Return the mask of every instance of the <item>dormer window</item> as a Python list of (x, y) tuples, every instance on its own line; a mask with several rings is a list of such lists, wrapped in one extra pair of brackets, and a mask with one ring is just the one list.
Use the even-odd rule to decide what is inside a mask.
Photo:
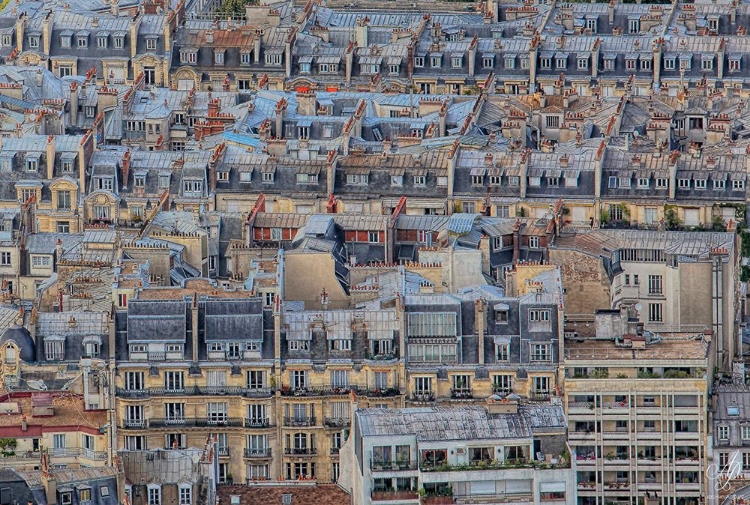
[(728, 67), (729, 72), (738, 72), (741, 68), (741, 57), (739, 56), (734, 56), (729, 58), (729, 69)]
[(184, 180), (183, 183), (183, 196), (202, 196), (203, 186), (202, 181), (192, 180)]
[(97, 38), (97, 47), (102, 49), (106, 49), (108, 46), (108, 36), (106, 35), (98, 35)]
[(415, 56), (414, 59), (414, 67), (419, 68), (423, 68), (425, 64), (425, 60), (423, 56)]
[(713, 55), (704, 55), (701, 59), (701, 69), (705, 71), (712, 71), (713, 69), (714, 63), (714, 59)]
[(252, 58), (252, 53), (247, 51), (243, 51), (240, 55), (240, 59), (241, 65), (247, 65), (251, 64)]
[(282, 54), (279, 52), (266, 52), (265, 57), (265, 61), (267, 65), (281, 66), (282, 61)]
[(452, 68), (460, 68), (462, 67), (463, 59), (463, 55), (453, 55), (451, 59), (451, 64)]
[(413, 180), (414, 186), (423, 187), (426, 185), (426, 176), (422, 175), (418, 175), (413, 177)]
[(134, 186), (137, 188), (144, 188), (145, 186), (145, 182), (146, 176), (141, 174), (134, 176)]
[(707, 180), (705, 179), (695, 179), (695, 189), (700, 190), (705, 190), (707, 186)]
[(494, 55), (483, 55), (482, 58), (482, 68), (486, 69), (490, 69), (494, 67)]
[(180, 52), (180, 57), (181, 63), (186, 64), (196, 64), (197, 60), (197, 52), (194, 50), (184, 50)]
[(214, 60), (216, 65), (224, 65), (225, 55), (225, 51), (222, 49), (215, 49), (214, 52)]
[(631, 34), (635, 34), (640, 32), (640, 20), (641, 19), (638, 18), (634, 19), (629, 19), (629, 33)]
[(553, 60), (549, 57), (541, 57), (540, 60), (540, 68), (543, 69), (551, 69), (551, 62)]
[(124, 36), (122, 35), (115, 35), (113, 39), (113, 43), (114, 49), (122, 49), (124, 46)]
[(347, 184), (352, 185), (365, 185), (369, 183), (369, 174), (347, 174)]
[(637, 65), (638, 61), (637, 57), (631, 56), (630, 57), (626, 57), (625, 62), (625, 66), (626, 70), (630, 71), (634, 71), (637, 69)]
[(168, 174), (160, 174), (158, 180), (159, 189), (166, 189), (170, 187), (170, 180), (171, 176)]
[(442, 55), (431, 55), (430, 59), (431, 67), (434, 68), (440, 68), (442, 65)]
[(708, 19), (708, 27), (710, 31), (714, 31), (714, 32), (718, 31), (719, 23), (719, 19), (715, 17), (713, 17)]
[(9, 47), (13, 45), (12, 42), (12, 36), (9, 34), (3, 34), (0, 38), (0, 44), (4, 47)]
[(148, 37), (150, 38), (146, 38), (146, 49), (150, 51), (152, 51), (156, 50), (158, 38), (156, 37)]
[(672, 57), (669, 57), (664, 59), (664, 69), (667, 70), (675, 70), (676, 64), (676, 58)]
[(95, 189), (98, 190), (111, 191), (113, 188), (113, 179), (110, 177), (97, 177), (95, 180)]
[(273, 183), (275, 178), (275, 176), (274, 172), (263, 172), (262, 181), (262, 182), (267, 183)]
[(507, 69), (514, 69), (515, 67), (515, 57), (513, 56), (506, 56), (504, 59), (504, 68)]
[(556, 68), (559, 69), (566, 69), (567, 65), (567, 56), (557, 56), (556, 59)]
[(402, 175), (399, 175), (395, 176), (391, 176), (391, 186), (395, 186), (400, 187), (403, 185), (403, 177)]
[(680, 69), (683, 70), (690, 70), (692, 65), (692, 59), (690, 55), (683, 55), (679, 57), (680, 61)]
[(597, 21), (599, 21), (595, 18), (587, 18), (586, 21), (586, 28), (591, 31), (592, 34), (597, 33)]
[(0, 172), (8, 172), (12, 171), (13, 159), (13, 154), (9, 153), (2, 153), (0, 156)]
[(479, 186), (483, 185), (484, 181), (484, 176), (480, 174), (476, 175), (472, 175), (471, 177), (471, 181), (473, 186)]
[(579, 57), (577, 60), (577, 66), (578, 70), (587, 70), (589, 65), (589, 60), (588, 56), (584, 57)]
[(394, 75), (398, 75), (400, 72), (400, 66), (397, 64), (390, 64), (389, 67), (389, 74)]
[(604, 68), (603, 69), (608, 71), (613, 70), (615, 69), (615, 65), (616, 59), (615, 55), (605, 55), (603, 60), (604, 64)]
[(657, 189), (668, 189), (669, 185), (669, 179), (667, 178), (656, 178), (655, 183), (656, 190)]
[(88, 46), (88, 34), (78, 34), (76, 37), (76, 44), (78, 48), (87, 48)]
[(528, 57), (522, 57), (521, 60), (521, 69), (526, 70), (528, 70), (530, 67), (530, 61)]
[(726, 180), (724, 179), (714, 179), (713, 182), (713, 189), (716, 190), (722, 190), (726, 189)]
[(318, 174), (314, 174), (298, 173), (297, 176), (297, 184), (318, 184)]
[(652, 65), (652, 60), (649, 58), (641, 58), (640, 61), (640, 67), (641, 71), (651, 71)]
[(638, 178), (638, 180), (637, 185), (639, 189), (648, 189), (650, 184), (650, 180), (647, 178)]
[(62, 48), (71, 48), (72, 42), (72, 33), (63, 33), (60, 39)]
[[(31, 172), (37, 172), (39, 168), (39, 164), (40, 154), (36, 153), (31, 153), (26, 155), (26, 171)], [(52, 162), (52, 160), (49, 161)]]
[(39, 42), (40, 38), (38, 35), (28, 36), (29, 47), (32, 48), (38, 48), (39, 46)]

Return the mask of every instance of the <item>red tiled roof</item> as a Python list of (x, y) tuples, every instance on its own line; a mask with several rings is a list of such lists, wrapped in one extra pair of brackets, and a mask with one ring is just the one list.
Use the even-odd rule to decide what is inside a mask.
[(272, 483), (263, 483), (258, 485), (240, 486), (235, 485), (229, 486), (218, 486), (219, 505), (231, 505), (231, 496), (240, 496), (240, 505), (282, 505), (282, 495), (292, 495), (291, 505), (351, 505), (350, 495), (337, 485), (333, 484), (323, 484), (305, 483), (301, 485), (296, 484)]

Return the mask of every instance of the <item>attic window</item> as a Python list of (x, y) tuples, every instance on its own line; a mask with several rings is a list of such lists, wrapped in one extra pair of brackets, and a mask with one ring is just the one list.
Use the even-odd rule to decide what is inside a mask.
[(156, 50), (158, 37), (150, 37), (146, 39), (146, 49), (151, 51)]
[(515, 67), (515, 57), (505, 57), (504, 60), (504, 68), (509, 69), (514, 69)]
[(482, 67), (485, 69), (493, 68), (494, 64), (494, 57), (492, 56), (483, 56), (482, 59)]
[(215, 64), (219, 65), (223, 65), (224, 63), (225, 55), (225, 51), (222, 49), (215, 49), (214, 52), (214, 56)]
[(438, 55), (435, 55), (430, 57), (431, 67), (434, 68), (440, 68), (442, 65), (442, 56)]
[(578, 70), (587, 70), (588, 68), (589, 60), (588, 56), (584, 57), (579, 57), (577, 61)]
[(76, 37), (77, 43), (77, 47), (80, 48), (87, 48), (88, 46), (88, 36), (86, 35), (79, 35)]
[(463, 58), (462, 56), (453, 56), (451, 59), (452, 68), (461, 68), (462, 64)]
[(161, 189), (165, 189), (169, 187), (170, 185), (170, 175), (166, 174), (167, 175), (159, 175), (159, 188)]
[(685, 70), (690, 70), (691, 68), (692, 60), (691, 56), (687, 55), (685, 55), (680, 57), (680, 69)]
[(106, 49), (108, 46), (108, 36), (106, 35), (101, 35), (97, 37), (97, 47), (100, 48)]
[(728, 406), (727, 409), (727, 415), (730, 416), (739, 416), (740, 412), (739, 413), (739, 408), (736, 406)]
[(145, 175), (138, 175), (134, 176), (134, 186), (137, 187), (145, 187)]
[(37, 48), (39, 47), (39, 43), (40, 37), (38, 36), (29, 36), (28, 40), (30, 49), (31, 48)]
[(70, 505), (72, 502), (72, 493), (70, 492), (64, 492), (60, 493), (60, 501), (62, 505)]
[(122, 49), (124, 45), (124, 37), (122, 36), (116, 36), (113, 38), (114, 44), (114, 48), (117, 49)]
[(729, 59), (729, 71), (732, 72), (736, 72), (740, 70), (741, 66), (741, 58), (739, 57), (732, 57), (730, 58)]
[(291, 505), (292, 503), (292, 494), (283, 494), (282, 497), (282, 505)]
[(664, 61), (664, 69), (667, 70), (674, 70), (675, 68), (675, 60), (674, 56), (669, 58), (665, 58)]
[(71, 46), (71, 42), (72, 36), (70, 35), (62, 35), (61, 38), (61, 47), (64, 48), (70, 48)]
[(26, 170), (29, 172), (34, 172), (38, 171), (39, 166), (39, 162), (40, 154), (30, 154), (26, 156)]
[(181, 63), (185, 63), (194, 64), (197, 62), (197, 52), (195, 51), (181, 51), (180, 53), (180, 57)]

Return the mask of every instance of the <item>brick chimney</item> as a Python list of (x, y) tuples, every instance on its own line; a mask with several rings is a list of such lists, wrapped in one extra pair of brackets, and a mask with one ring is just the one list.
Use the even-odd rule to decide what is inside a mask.
[(57, 505), (57, 489), (56, 480), (49, 466), (48, 454), (42, 452), (42, 465), (41, 482), (43, 486), (47, 503), (49, 505)]
[(56, 148), (55, 138), (54, 135), (49, 135), (47, 139), (46, 146), (46, 173), (47, 179), (53, 179), (54, 175), (55, 156)]
[(513, 230), (513, 261), (512, 259), (513, 264), (517, 263), (520, 258), (520, 253), (521, 231), (521, 225), (520, 220), (516, 220)]
[(123, 189), (127, 189), (128, 182), (129, 178), (129, 172), (131, 160), (131, 151), (129, 147), (123, 156), (122, 161), (122, 185)]
[(218, 114), (220, 107), (220, 101), (217, 97), (216, 99), (209, 99), (208, 106), (208, 112), (207, 116), (210, 117), (216, 117)]

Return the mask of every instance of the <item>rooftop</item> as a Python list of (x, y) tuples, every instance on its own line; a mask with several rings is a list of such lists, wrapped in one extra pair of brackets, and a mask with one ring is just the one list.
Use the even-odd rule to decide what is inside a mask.
[[(282, 496), (291, 494), (291, 505), (350, 505), (352, 497), (336, 484), (319, 484), (312, 482), (302, 482), (291, 484), (263, 483), (241, 486), (219, 486), (217, 490), (218, 502), (224, 505), (253, 505), (260, 504), (277, 505), (282, 503)], [(239, 502), (233, 500), (234, 496), (239, 497)]]
[(706, 360), (708, 344), (703, 338), (703, 334), (679, 334), (675, 333), (665, 337), (657, 343), (650, 344), (643, 348), (635, 348), (618, 345), (613, 341), (585, 339), (573, 340), (565, 340), (565, 359), (577, 361), (596, 360), (631, 360), (635, 361), (648, 360)]
[(15, 436), (21, 436), (21, 419), (25, 415), (28, 425), (28, 436), (41, 433), (49, 428), (64, 427), (70, 427), (87, 428), (98, 432), (99, 428), (107, 423), (106, 411), (100, 410), (85, 410), (83, 397), (66, 393), (55, 395), (53, 401), (54, 415), (48, 416), (33, 416), (32, 401), (35, 397), (30, 395), (18, 396), (11, 393), (10, 397), (4, 403), (16, 403), (19, 409), (17, 413), (5, 414), (0, 415), (0, 435), (5, 436), (11, 436), (6, 433), (8, 429), (19, 432)]

